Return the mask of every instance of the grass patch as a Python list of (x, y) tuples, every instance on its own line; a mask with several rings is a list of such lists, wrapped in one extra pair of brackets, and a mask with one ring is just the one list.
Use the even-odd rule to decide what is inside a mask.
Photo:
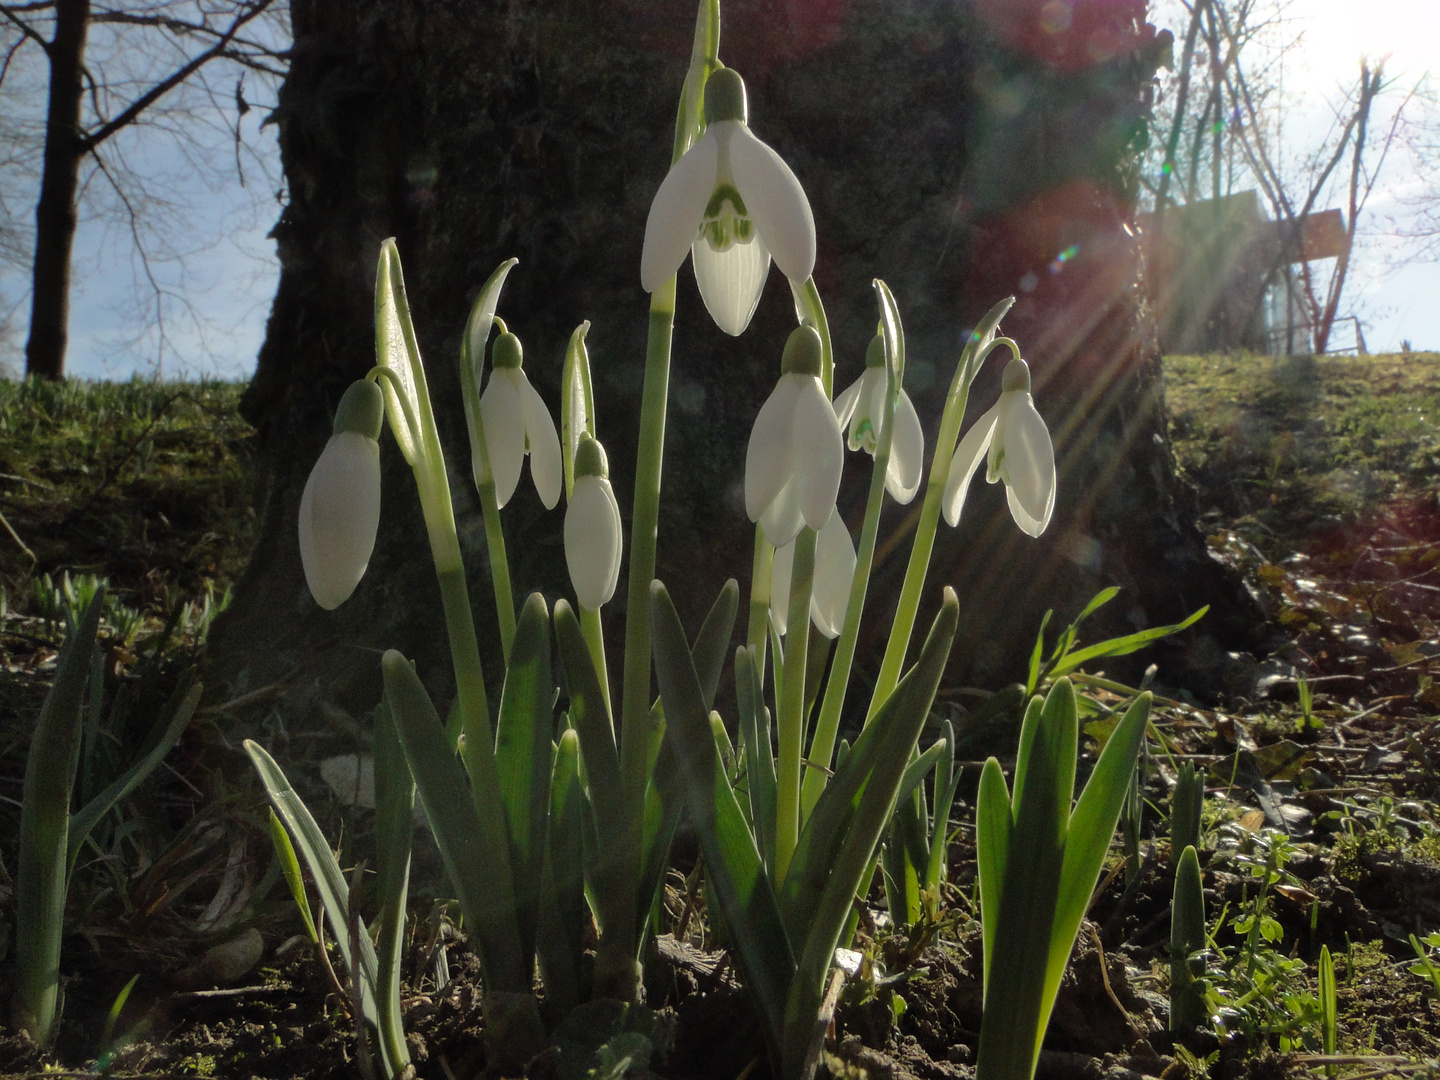
[(0, 581), (10, 605), (25, 611), (34, 606), (36, 578), (48, 573), (56, 583), (66, 574), (107, 576), (115, 595), (137, 610), (159, 614), (224, 588), (242, 569), (256, 531), (252, 428), (238, 416), (237, 405), (245, 384), (224, 382), (162, 383), (138, 380), (122, 383), (0, 381), (0, 509), (7, 527), (0, 531)]
[(1303, 549), (1317, 532), (1354, 523), (1387, 503), (1429, 496), (1440, 467), (1440, 353), (1359, 357), (1176, 356), (1163, 360), (1172, 439), (1181, 471), (1202, 493), (1206, 509), (1272, 556)]

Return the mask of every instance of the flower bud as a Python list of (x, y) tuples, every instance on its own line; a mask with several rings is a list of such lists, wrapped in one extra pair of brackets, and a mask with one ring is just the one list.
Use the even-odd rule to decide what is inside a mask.
[(383, 409), (382, 395), (376, 384), (363, 380), (349, 387), (336, 412), (334, 432), (312, 469), (303, 492), (299, 512), (299, 543), (304, 572), (311, 594), (320, 606), (331, 611), (348, 599), (365, 573), (377, 534), (380, 510), (380, 472), (378, 438)]

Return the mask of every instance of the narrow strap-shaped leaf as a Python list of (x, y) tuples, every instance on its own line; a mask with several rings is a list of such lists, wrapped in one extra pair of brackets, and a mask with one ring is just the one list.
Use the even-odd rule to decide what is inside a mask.
[(1058, 681), (1052, 689), (1034, 722), (1028, 751), (1023, 789), (1017, 784), (1013, 833), (991, 953), (993, 968), (988, 975), (976, 1073), (989, 1077), (1030, 1077), (1054, 1000), (1046, 995), (1047, 971), (1073, 788), (1078, 722), (1074, 693), (1067, 679)]
[(1071, 816), (1052, 934), (1046, 980), (1047, 992), (1056, 993), (1080, 924), (1100, 875), (1134, 771), (1136, 759), (1145, 735), (1152, 696), (1147, 691), (1130, 706), (1104, 748)]
[(415, 786), (388, 705), (383, 702), (377, 712), (374, 731), (376, 879), (376, 889), (379, 899), (379, 935), (376, 948), (378, 961), (376, 992), (380, 1040), (389, 1076), (395, 1076), (410, 1063), (400, 1004), (400, 979), (414, 824)]
[(701, 685), (703, 697), (707, 710), (713, 708), (715, 696), (729, 650), (738, 608), (739, 586), (732, 577), (722, 587), (696, 637), (692, 653)]
[(540, 881), (544, 858), (549, 792), (555, 683), (552, 671), (549, 616), (543, 596), (533, 592), (523, 605), (512, 644), (496, 725), (495, 757), (501, 797), (507, 820), (519, 926), (524, 957), (533, 956)]
[(684, 778), (687, 805), (701, 841), (712, 886), (732, 932), (736, 955), (760, 1009), (769, 1045), (778, 1052), (787, 991), (795, 972), (794, 954), (758, 851), (719, 760), (700, 683), (679, 618), (664, 586), (657, 581), (651, 586), (652, 641), (656, 672), (667, 719), (666, 741), (673, 741), (676, 761)]
[(1012, 820), (1022, 800), (1032, 748), (1039, 727), (1044, 701), (1038, 696), (1032, 696), (1028, 702), (1023, 717), (1013, 776), (1012, 797)]
[(925, 777), (947, 751), (947, 745), (943, 737), (934, 743), (923, 752), (913, 757), (906, 767), (897, 792), (897, 801), (906, 799), (921, 783)]
[(584, 949), (585, 906), (583, 865), (584, 799), (580, 776), (578, 734), (572, 729), (562, 732), (556, 748), (550, 787), (547, 856), (544, 870), (540, 930), (537, 940), (537, 951), (544, 979), (547, 1012), (563, 1017), (579, 1003), (580, 987), (577, 965)]
[(608, 926), (618, 919), (629, 919), (633, 912), (615, 910), (626, 890), (614, 876), (621, 871), (616, 860), (626, 840), (626, 823), (623, 812), (620, 765), (610, 714), (585, 640), (574, 611), (564, 599), (555, 601), (554, 620), (557, 644), (564, 667), (570, 702), (569, 716), (578, 737), (596, 829), (597, 850), (593, 854), (593, 882), (602, 923)]
[(980, 900), (983, 944), (983, 970), (986, 993), (993, 968), (993, 951), (1013, 828), (1011, 802), (1002, 767), (996, 758), (992, 757), (987, 760), (982, 772), (977, 795), (976, 814), (977, 875)]
[(797, 1076), (810, 1050), (814, 1027), (837, 944), (893, 808), (900, 783), (925, 722), (948, 657), (958, 621), (958, 598), (949, 586), (914, 667), (901, 680), (868, 726), (882, 731), (873, 767), (804, 941), (800, 962), (786, 1002), (782, 1075)]
[(81, 846), (97, 823), (123, 798), (142, 782), (163, 760), (178, 741), (188, 725), (200, 700), (203, 687), (195, 678), (195, 672), (192, 668), (183, 677), (165, 708), (161, 721), (164, 725), (159, 739), (146, 755), (70, 817), (68, 851), (69, 866), (72, 871)]
[[(16, 899), (16, 976), (17, 1014), (32, 1037), (43, 1046), (49, 1042), (56, 1017), (59, 977), (58, 969), (69, 868), (68, 847), (71, 799), (80, 749), (84, 694), (91, 677), (90, 662), (106, 593), (101, 585), (60, 653), (53, 682), (44, 700), (31, 741), (23, 786)], [(91, 692), (99, 696), (98, 685)]]
[(1171, 949), (1170, 1031), (1187, 1032), (1205, 1023), (1207, 1016), (1205, 1003), (1189, 968), (1190, 956), (1205, 946), (1204, 896), (1198, 858), (1194, 847), (1187, 846), (1177, 861), (1172, 902)]
[(349, 971), (360, 980), (363, 1011), (367, 1020), (378, 1027), (379, 1020), (375, 997), (378, 962), (370, 937), (362, 921), (358, 938), (361, 953), (358, 966), (351, 956), (349, 889), (342, 871), (323, 833), (279, 766), (262, 746), (252, 740), (245, 740), (243, 745), (257, 771), (273, 806), (310, 870), (322, 907), (331, 926), (334, 940)]
[(488, 794), (495, 812), (482, 817), (477, 798), (472, 797), (464, 770), (452, 750), (435, 707), (409, 662), (396, 650), (387, 650), (382, 659), (385, 692), (420, 798), (469, 927), (477, 937), (488, 988), (505, 992), (530, 992), (532, 974), (522, 959), (503, 813), (493, 792)]
[(1071, 653), (1058, 663), (1051, 673), (1052, 678), (1065, 675), (1091, 660), (1098, 658), (1125, 655), (1135, 652), (1151, 642), (1187, 629), (1205, 615), (1209, 609), (1206, 605), (1179, 623), (1160, 627), (1156, 627), (1121, 637), (1110, 639)]
[[(775, 814), (776, 810), (776, 772), (770, 737), (769, 713), (763, 702), (755, 647), (740, 646), (736, 649), (734, 666), (742, 737), (746, 759), (746, 776), (753, 829), (767, 872), (773, 875)], [(791, 872), (796, 871), (793, 855)]]
[(933, 785), (933, 804), (930, 843), (930, 856), (926, 868), (925, 887), (935, 891), (944, 878), (949, 838), (949, 816), (960, 778), (955, 766), (955, 737), (953, 725), (949, 719), (942, 722), (942, 739), (946, 748), (936, 766)]
[(280, 869), (306, 928), (307, 935), (312, 944), (318, 944), (319, 938), (305, 888), (298, 859), (288, 833), (272, 807), (269, 811), (269, 828)]

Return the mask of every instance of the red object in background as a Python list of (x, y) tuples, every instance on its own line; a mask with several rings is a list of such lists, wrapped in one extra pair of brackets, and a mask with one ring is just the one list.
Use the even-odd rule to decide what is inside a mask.
[(1146, 22), (1146, 0), (974, 0), (976, 11), (1008, 45), (1041, 60), (1058, 71), (1070, 73), (1110, 61), (1123, 52), (1146, 48), (1156, 37), (1156, 28)]

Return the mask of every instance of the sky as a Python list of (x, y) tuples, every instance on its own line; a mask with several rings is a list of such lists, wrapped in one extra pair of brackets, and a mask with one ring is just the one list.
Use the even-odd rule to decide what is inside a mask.
[[(246, 184), (238, 183), (232, 133), (222, 124), (205, 133), (198, 147), (181, 145), (165, 126), (131, 133), (114, 147), (137, 175), (153, 176), (157, 204), (141, 210), (141, 230), (152, 253), (148, 269), (135, 253), (130, 224), (100, 175), (89, 175), (92, 197), (84, 204), (77, 238), (67, 370), (89, 379), (123, 379), (140, 375), (243, 378), (252, 373), (279, 273), (273, 242), (266, 237), (279, 215), (282, 186), (274, 126), (264, 126), (264, 95), (252, 89), (257, 105), (240, 120)], [(1427, 74), (1440, 28), (1440, 11), (1431, 0), (1291, 0), (1287, 13), (1303, 44), (1285, 62), (1284, 83), (1291, 105), (1285, 136), (1297, 149), (1323, 136), (1334, 115), (1325, 102), (1339, 99), (1343, 84), (1354, 80), (1359, 58), (1386, 59), (1386, 72), (1408, 87)], [(1410, 247), (1391, 234), (1414, 212), (1403, 200), (1421, 193), (1425, 180), (1404, 154), (1391, 158), (1372, 196), (1340, 314), (1360, 316), (1370, 351), (1440, 348), (1440, 262), (1416, 260)], [(24, 271), (0, 261), (0, 369), (21, 367), (28, 298)], [(0, 124), (33, 128), (43, 104), (43, 82), (36, 68), (28, 84), (13, 75), (0, 92)], [(1157, 0), (1151, 20), (1183, 37), (1185, 13), (1178, 0)], [(8, 198), (12, 221), (28, 220), (34, 200), (12, 178)], [(1349, 332), (1338, 332), (1337, 345), (1350, 344)], [(0, 168), (12, 161), (0, 144)]]
[[(1281, 79), (1286, 103), (1285, 142), (1295, 157), (1323, 140), (1334, 122), (1334, 106), (1357, 80), (1359, 60), (1384, 61), (1386, 77), (1395, 83), (1376, 103), (1371, 124), (1386, 124), (1407, 91), (1426, 80), (1436, 58), (1435, 42), (1440, 35), (1440, 8), (1431, 0), (1288, 0), (1283, 33), (1299, 37), (1300, 44), (1283, 60)], [(1415, 243), (1396, 236), (1415, 220), (1413, 201), (1423, 195), (1427, 183), (1416, 160), (1405, 152), (1391, 152), (1360, 218), (1357, 240), (1339, 314), (1359, 316), (1370, 352), (1399, 351), (1407, 340), (1414, 349), (1440, 350), (1440, 253), (1418, 258)], [(1175, 33), (1177, 61), (1189, 15), (1179, 0), (1153, 0), (1152, 22)], [(1354, 334), (1349, 328), (1337, 331), (1331, 347), (1351, 346)], [(1440, 141), (1440, 116), (1432, 114), (1432, 141)], [(1431, 180), (1430, 193), (1440, 198), (1440, 184)], [(1343, 206), (1338, 198), (1316, 209)], [(1408, 115), (1423, 116), (1412, 102)], [(1319, 265), (1328, 274), (1329, 261)]]

